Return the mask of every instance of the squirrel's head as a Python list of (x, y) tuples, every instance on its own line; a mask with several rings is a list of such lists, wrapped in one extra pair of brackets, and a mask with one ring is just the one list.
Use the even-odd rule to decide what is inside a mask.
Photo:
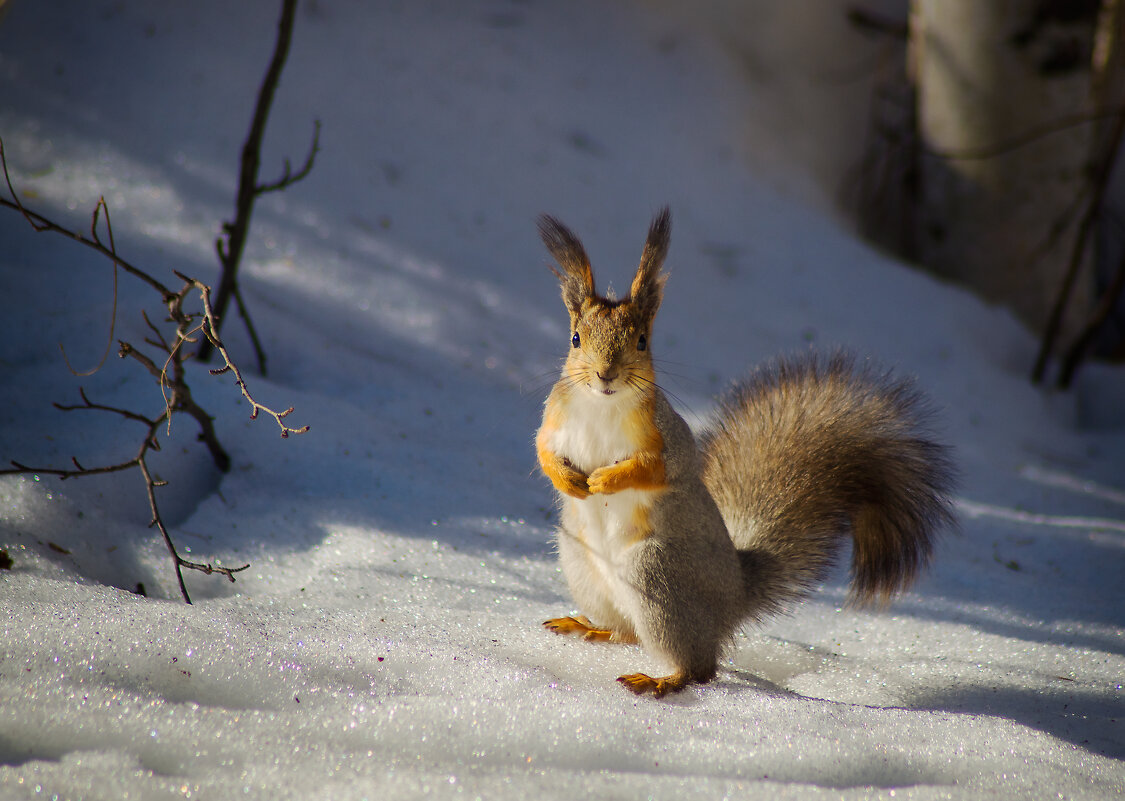
[(544, 215), (539, 219), (539, 233), (560, 269), (551, 268), (560, 281), (563, 299), (570, 315), (570, 349), (564, 370), (574, 386), (585, 386), (598, 395), (609, 396), (623, 391), (648, 396), (655, 386), (649, 343), (653, 320), (660, 305), (666, 276), (660, 272), (669, 246), (670, 212), (666, 206), (656, 216), (651, 224), (645, 246), (628, 296), (621, 299), (600, 296), (596, 290), (591, 265), (582, 244), (574, 234), (555, 218)]

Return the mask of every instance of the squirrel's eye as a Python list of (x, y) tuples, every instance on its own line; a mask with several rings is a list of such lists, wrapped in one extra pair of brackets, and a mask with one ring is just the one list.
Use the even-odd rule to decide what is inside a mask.
[(639, 351), (645, 351), (647, 347), (647, 340), (645, 335), (641, 334), (639, 337), (636, 348)]
[(573, 349), (580, 347), (580, 337), (578, 332), (574, 332), (571, 341)]

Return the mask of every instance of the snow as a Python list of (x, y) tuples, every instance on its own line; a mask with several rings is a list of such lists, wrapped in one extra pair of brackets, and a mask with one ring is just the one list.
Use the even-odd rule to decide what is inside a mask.
[[(0, 543), (14, 563), (0, 574), (0, 797), (7, 798), (862, 798), (1119, 798), (1125, 789), (1122, 682), (1125, 677), (1125, 378), (1119, 368), (1089, 368), (1073, 394), (1046, 394), (1026, 381), (1036, 343), (1008, 314), (874, 252), (834, 216), (826, 175), (841, 176), (848, 128), (804, 95), (800, 37), (806, 28), (824, 64), (839, 52), (792, 15), (768, 14), (750, 43), (718, 45), (714, 27), (690, 25), (659, 3), (397, 2), (304, 2), (264, 145), (263, 181), (304, 157), (316, 118), (322, 120), (321, 152), (307, 181), (259, 203), (243, 270), (244, 292), (268, 348), (270, 377), (247, 375), (253, 391), (312, 431), (283, 441), (270, 420), (254, 420), (230, 381), (193, 364), (190, 384), (235, 462), (229, 474), (216, 473), (189, 420), (178, 418), (154, 469), (171, 484), (158, 497), (177, 543), (194, 558), (252, 566), (236, 580), (188, 574), (194, 605), (183, 604), (135, 473), (62, 482), (46, 476), (0, 477)], [(931, 573), (885, 611), (848, 609), (843, 573), (791, 614), (739, 634), (716, 681), (661, 701), (629, 695), (613, 679), (622, 672), (659, 669), (637, 648), (573, 642), (541, 630), (540, 621), (573, 610), (552, 552), (553, 493), (535, 469), (531, 438), (569, 334), (534, 222), (536, 213), (552, 212), (582, 235), (602, 285), (629, 280), (652, 212), (667, 202), (674, 211), (670, 283), (653, 342), (665, 385), (691, 421), (706, 416), (713, 393), (773, 353), (841, 344), (912, 375), (934, 399), (961, 469), (962, 531), (945, 539)], [(104, 193), (121, 253), (171, 284), (173, 269), (213, 281), (215, 234), (232, 212), (238, 154), (275, 32), (275, 3), (16, 2), (0, 21), (0, 132), (23, 201), (79, 229)], [(12, 212), (1, 215), (0, 455), (34, 465), (100, 464), (133, 456), (138, 426), (93, 412), (56, 412), (84, 386), (93, 400), (159, 413), (160, 391), (136, 365), (113, 358), (89, 379), (68, 373), (57, 345), (80, 370), (94, 366), (106, 344), (113, 293), (109, 264), (74, 244), (34, 233)], [(160, 315), (152, 291), (121, 275), (116, 337), (142, 340), (141, 308)], [(223, 332), (246, 369), (254, 358), (235, 319)], [(753, 42), (768, 42), (769, 65), (746, 63)], [(867, 56), (853, 41), (837, 66), (853, 68)]]

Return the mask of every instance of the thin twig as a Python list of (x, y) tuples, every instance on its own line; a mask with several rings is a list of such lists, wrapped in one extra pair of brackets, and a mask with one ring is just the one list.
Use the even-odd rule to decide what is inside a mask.
[[(222, 269), (214, 300), (213, 333), (219, 334), (231, 298), (237, 296), (237, 274), (248, 236), (251, 217), (256, 198), (265, 193), (284, 189), (301, 180), (311, 171), (319, 146), (320, 123), (316, 120), (312, 142), (303, 167), (296, 174), (292, 173), (290, 163), (286, 160), (282, 178), (270, 184), (258, 184), (261, 145), (271, 106), (289, 50), (295, 17), (296, 0), (282, 0), (281, 10), (275, 47), (269, 66), (260, 86), (251, 125), (241, 153), (240, 178), (236, 199), (234, 220), (224, 223), (221, 236), (215, 243)], [(199, 360), (207, 361), (215, 344), (208, 337), (201, 343), (197, 353)], [(240, 314), (251, 329), (253, 340), (258, 338), (249, 323), (249, 314), (244, 304), (240, 303)], [(256, 345), (260, 372), (265, 375), (265, 362), (260, 345)]]
[(118, 293), (118, 266), (108, 206), (107, 206), (103, 195), (99, 200), (92, 215), (91, 230), (93, 237), (97, 242), (97, 223), (100, 210), (105, 209), (105, 220), (110, 245), (109, 249), (114, 258), (114, 263), (112, 275), (112, 284), (113, 288), (110, 326), (105, 348), (101, 357), (94, 367), (86, 371), (78, 371), (71, 365), (63, 344), (59, 342), (59, 348), (68, 369), (73, 374), (79, 377), (87, 377), (93, 375), (104, 366), (112, 346), (115, 330), (117, 313)]
[(85, 393), (85, 389), (80, 387), (79, 394), (83, 401), (82, 405), (65, 405), (56, 402), (52, 404), (56, 409), (63, 411), (92, 410), (103, 411), (116, 414), (131, 420), (137, 421), (154, 428), (160, 424), (153, 419), (133, 411), (92, 402)]
[(282, 421), (295, 410), (291, 406), (284, 411), (278, 412), (254, 399), (247, 387), (240, 370), (230, 356), (225, 346), (216, 333), (214, 327), (215, 317), (211, 304), (209, 287), (200, 282), (177, 273), (182, 278), (193, 283), (200, 293), (204, 309), (205, 323), (203, 329), (204, 334), (223, 358), (224, 366), (209, 370), (212, 375), (220, 375), (231, 371), (235, 377), (235, 382), (244, 397), (251, 405), (251, 419), (256, 419), (260, 411), (264, 412), (275, 420), (279, 426), (282, 438), (286, 438), (291, 434), (302, 434), (308, 432), (310, 427), (306, 425), (300, 428), (291, 428)]
[(275, 182), (268, 184), (261, 184), (255, 187), (255, 195), (259, 196), (276, 191), (281, 191), (297, 183), (307, 177), (314, 165), (315, 158), (319, 151), (319, 138), (321, 126), (320, 120), (314, 120), (314, 134), (312, 138), (309, 152), (301, 169), (296, 174), (291, 174), (291, 166), (289, 160), (285, 158), (283, 175)]
[(266, 372), (267, 356), (243, 298), (240, 285), (235, 284), (234, 295), (237, 310), (245, 325), (255, 353), (259, 367), (259, 372), (264, 376)]
[(10, 208), (19, 211), (37, 232), (49, 232), (59, 234), (95, 250), (113, 261), (115, 265), (147, 284), (161, 294), (162, 298), (165, 302), (174, 293), (147, 273), (133, 266), (99, 241), (58, 225), (45, 217), (25, 207), (20, 200), (12, 185), (7, 165), (2, 138), (0, 141), (0, 165), (12, 200), (0, 197), (0, 206)]
[(145, 323), (156, 339), (149, 339), (147, 336), (144, 341), (154, 347), (156, 347), (167, 352), (171, 349), (161, 331), (151, 321), (146, 311), (142, 310), (141, 313)]
[(78, 464), (75, 457), (71, 457), (77, 468), (73, 469), (28, 466), (16, 460), (10, 460), (11, 468), (0, 469), (0, 475), (29, 474), (37, 474), (52, 475), (64, 480), (71, 478), (120, 472), (134, 468), (136, 464), (135, 458), (122, 463), (91, 468), (86, 468)]
[(192, 603), (183, 578), (183, 568), (193, 569), (207, 574), (218, 573), (226, 576), (232, 584), (235, 580), (234, 573), (248, 569), (249, 563), (236, 568), (215, 567), (208, 563), (200, 563), (189, 561), (180, 556), (164, 522), (160, 516), (155, 496), (155, 489), (164, 483), (154, 481), (142, 452), (135, 460), (145, 482), (146, 492), (152, 513), (152, 518), (149, 527), (157, 527), (174, 561), (178, 584), (184, 601), (188, 604)]
[(1119, 263), (1114, 277), (1103, 293), (1098, 303), (1081, 331), (1077, 336), (1064, 357), (1057, 381), (1057, 387), (1061, 389), (1069, 389), (1077, 369), (1098, 332), (1113, 311), (1117, 301), (1125, 290), (1125, 255)]

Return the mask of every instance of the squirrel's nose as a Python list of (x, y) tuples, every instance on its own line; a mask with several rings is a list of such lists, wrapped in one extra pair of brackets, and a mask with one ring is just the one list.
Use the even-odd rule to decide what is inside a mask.
[(619, 372), (615, 369), (607, 369), (603, 371), (602, 370), (596, 371), (598, 378), (607, 383), (612, 381), (617, 378)]

